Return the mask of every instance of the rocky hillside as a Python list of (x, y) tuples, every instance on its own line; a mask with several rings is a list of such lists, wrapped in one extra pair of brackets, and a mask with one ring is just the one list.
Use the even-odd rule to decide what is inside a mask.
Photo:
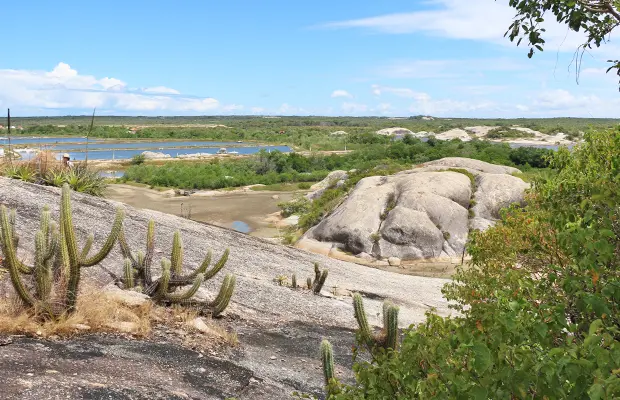
[(338, 208), (320, 223), (308, 231), (300, 244), (311, 249), (313, 240), (351, 253), (364, 260), (375, 259), (419, 260), (448, 260), (462, 256), (469, 232), (473, 229), (485, 230), (499, 218), (499, 210), (513, 203), (522, 203), (524, 192), (528, 184), (511, 174), (518, 173), (517, 169), (464, 158), (443, 158), (391, 176), (379, 176), (362, 179)]
[[(125, 225), (128, 240), (133, 249), (144, 245), (147, 221), (152, 218), (156, 221), (156, 258), (169, 256), (174, 230), (180, 230), (185, 246), (185, 265), (196, 268), (209, 248), (218, 256), (229, 246), (232, 254), (224, 271), (238, 275), (237, 288), (226, 319), (239, 330), (240, 348), (227, 355), (204, 357), (193, 352), (160, 345), (148, 347), (145, 343), (114, 339), (82, 339), (58, 344), (25, 340), (2, 349), (26, 368), (13, 369), (14, 362), (0, 362), (6, 385), (21, 398), (46, 398), (46, 389), (62, 382), (64, 394), (72, 393), (74, 398), (85, 398), (77, 391), (87, 381), (124, 391), (100, 390), (113, 398), (214, 398), (235, 397), (240, 399), (285, 398), (295, 389), (316, 393), (322, 392), (322, 376), (319, 367), (318, 346), (323, 336), (335, 342), (342, 371), (348, 368), (355, 324), (349, 291), (358, 291), (364, 295), (370, 322), (378, 325), (382, 299), (389, 298), (401, 307), (400, 320), (402, 326), (421, 321), (426, 311), (434, 307), (442, 314), (448, 314), (447, 304), (439, 292), (446, 280), (402, 275), (368, 268), (268, 242), (229, 230), (153, 211), (139, 210), (123, 204), (73, 193), (74, 218), (79, 238), (94, 232), (95, 247), (99, 247), (108, 232), (116, 207), (123, 207), (127, 214)], [(38, 229), (40, 211), (44, 205), (49, 205), (56, 220), (59, 212), (59, 190), (0, 177), (0, 203), (17, 210), (17, 229), (20, 235), (20, 256), (31, 262), (34, 232)], [(312, 264), (317, 261), (330, 271), (322, 297), (276, 285), (274, 278), (279, 275), (304, 277), (312, 275)], [(88, 268), (83, 278), (104, 286), (110, 279), (100, 268)], [(120, 272), (122, 264), (120, 251), (115, 251), (102, 264), (107, 268)], [(150, 376), (167, 376), (179, 383), (174, 388)], [(182, 388), (185, 393), (198, 393), (187, 397), (174, 397), (170, 391)], [(212, 296), (221, 280), (221, 276), (206, 286)], [(187, 351), (183, 357), (174, 357), (176, 351)], [(141, 374), (128, 374), (123, 371), (137, 371)], [(118, 393), (130, 393), (124, 397)]]

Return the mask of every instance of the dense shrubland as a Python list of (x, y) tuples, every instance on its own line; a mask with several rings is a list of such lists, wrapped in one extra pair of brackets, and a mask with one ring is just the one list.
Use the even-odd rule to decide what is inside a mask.
[(214, 160), (202, 163), (190, 162), (168, 162), (161, 166), (149, 165), (133, 165), (128, 168), (123, 179), (155, 186), (162, 186), (192, 189), (215, 189), (256, 184), (271, 184), (291, 182), (312, 182), (323, 179), (330, 171), (341, 169), (346, 170), (373, 171), (378, 168), (383, 170), (388, 169), (393, 171), (409, 168), (413, 165), (445, 157), (467, 157), (499, 164), (516, 166), (525, 170), (533, 168), (547, 168), (546, 156), (550, 151), (545, 149), (523, 148), (512, 149), (507, 144), (495, 144), (483, 141), (462, 142), (458, 140), (444, 142), (430, 138), (427, 143), (410, 136), (395, 142), (377, 135), (367, 136), (360, 135), (357, 139), (363, 147), (353, 152), (342, 155), (314, 155), (307, 157), (294, 153), (286, 154), (276, 151), (269, 153), (263, 151), (253, 157), (234, 160)]
[[(443, 291), (460, 315), (446, 319), (429, 312), (426, 321), (402, 331), (402, 342), (387, 349), (373, 348), (372, 362), (358, 361), (354, 366), (356, 383), (352, 385), (339, 384), (329, 364), (325, 368), (330, 399), (454, 399), (463, 398), (486, 399), (558, 399), (571, 398), (614, 399), (620, 396), (620, 136), (612, 130), (588, 135), (584, 144), (573, 152), (561, 149), (553, 158), (550, 165), (557, 173), (536, 180), (525, 208), (507, 208), (496, 226), (486, 231), (473, 233), (468, 250), (473, 258), (469, 268), (459, 270), (453, 283), (447, 284)], [(332, 363), (331, 347), (325, 344), (322, 348), (324, 362)]]

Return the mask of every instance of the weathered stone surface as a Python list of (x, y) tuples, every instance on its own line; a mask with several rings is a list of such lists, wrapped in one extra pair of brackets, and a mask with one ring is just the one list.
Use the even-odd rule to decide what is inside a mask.
[[(311, 295), (307, 292), (278, 286), (272, 282), (275, 276), (297, 274), (299, 280), (312, 275), (314, 261), (330, 271), (326, 288), (338, 287), (338, 294), (357, 291), (369, 294), (365, 304), (370, 324), (379, 325), (383, 298), (391, 299), (400, 306), (399, 322), (403, 327), (420, 322), (431, 306), (444, 316), (450, 313), (440, 288), (449, 280), (402, 275), (332, 259), (290, 247), (282, 246), (230, 230), (150, 210), (139, 210), (123, 204), (89, 196), (72, 193), (73, 217), (80, 246), (89, 232), (95, 236), (94, 251), (100, 248), (109, 232), (117, 205), (126, 211), (125, 227), (129, 244), (133, 249), (143, 249), (148, 219), (156, 220), (155, 265), (163, 257), (169, 257), (174, 232), (179, 229), (186, 249), (184, 260), (185, 272), (198, 266), (210, 248), (217, 259), (227, 247), (231, 249), (230, 258), (222, 273), (203, 284), (202, 297), (213, 300), (226, 273), (237, 275), (237, 285), (229, 308), (230, 322), (239, 335), (240, 349), (217, 357), (210, 357), (168, 342), (162, 343), (158, 340), (130, 341), (125, 338), (103, 335), (57, 342), (20, 338), (18, 343), (3, 347), (8, 357), (0, 357), (0, 370), (8, 377), (2, 389), (8, 398), (33, 399), (80, 398), (116, 398), (171, 399), (170, 380), (178, 383), (173, 390), (184, 392), (197, 399), (218, 399), (230, 397), (242, 399), (283, 399), (295, 390), (322, 396), (324, 383), (317, 351), (321, 339), (328, 338), (334, 345), (340, 376), (350, 370), (351, 348), (354, 342), (353, 330), (357, 326), (350, 301)], [(0, 203), (17, 210), (18, 232), (20, 236), (20, 258), (31, 263), (36, 231), (42, 206), (49, 205), (54, 219), (58, 219), (60, 189), (0, 178)], [(83, 271), (83, 282), (105, 286), (111, 279), (99, 266)], [(116, 247), (101, 266), (120, 274), (124, 258)], [(31, 389), (20, 387), (22, 380), (31, 379), (25, 373), (37, 373)], [(286, 362), (271, 363), (269, 359), (275, 351), (286, 355)], [(51, 366), (60, 373), (44, 379), (39, 372)], [(92, 382), (106, 384), (105, 388), (96, 388), (85, 381), (85, 376)], [(205, 374), (195, 373), (200, 368), (205, 368)], [(315, 242), (331, 249), (331, 244)], [(160, 269), (155, 268), (153, 272), (157, 278)]]
[(400, 259), (396, 257), (390, 257), (388, 260), (389, 265), (392, 266), (400, 266), (401, 264), (401, 259)]
[(411, 135), (414, 133), (410, 130), (405, 128), (398, 127), (394, 127), (392, 128), (388, 128), (382, 129), (376, 132), (377, 134), (386, 136), (399, 135), (405, 135), (409, 134)]
[[(522, 203), (524, 191), (529, 185), (513, 175), (517, 169), (464, 158), (446, 158), (427, 163), (417, 168), (386, 177), (371, 177), (361, 180), (344, 201), (334, 212), (305, 234), (305, 238), (334, 244), (354, 254), (366, 253), (378, 258), (396, 257), (404, 260), (429, 259), (446, 259), (462, 256), (470, 229), (486, 229), (498, 219), (500, 210), (513, 203)], [(457, 170), (469, 171), (470, 176)]]
[(335, 185), (336, 187), (340, 187), (348, 177), (348, 172), (341, 170), (336, 170), (331, 172), (321, 181), (311, 186), (310, 191), (306, 196), (309, 200), (313, 200), (321, 196), (330, 186)]
[(141, 306), (146, 303), (150, 301), (149, 296), (132, 290), (124, 290), (120, 288), (114, 284), (108, 284), (103, 290), (105, 294), (108, 298), (113, 299), (131, 307), (136, 307)]

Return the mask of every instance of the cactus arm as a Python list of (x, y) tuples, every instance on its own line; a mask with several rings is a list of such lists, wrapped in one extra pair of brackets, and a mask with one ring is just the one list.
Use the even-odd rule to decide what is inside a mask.
[(91, 233), (87, 238), (86, 242), (84, 245), (80, 254), (80, 260), (86, 259), (92, 248), (92, 246), (94, 241), (94, 237)]
[(219, 293), (216, 299), (209, 305), (213, 308), (212, 312), (212, 316), (216, 317), (224, 311), (228, 306), (235, 288), (236, 278), (234, 275), (230, 274), (225, 278)]
[(79, 256), (73, 223), (72, 219), (70, 197), (71, 190), (68, 184), (64, 184), (62, 189), (61, 200), (61, 222), (63, 230), (63, 241), (66, 245), (70, 263), (71, 266), (78, 266), (79, 260)]
[(180, 276), (182, 272), (183, 254), (183, 243), (179, 231), (175, 231), (173, 238), (173, 241), (171, 257), (171, 265), (172, 277)]
[(353, 297), (354, 313), (356, 321), (357, 319), (360, 334), (363, 340), (368, 341), (372, 339), (371, 331), (369, 326), (364, 308), (362, 296), (358, 293), (355, 293)]
[(100, 251), (89, 259), (85, 259), (80, 261), (80, 267), (88, 267), (93, 266), (100, 263), (110, 252), (112, 250), (122, 228), (123, 224), (124, 217), (124, 213), (123, 209), (119, 208), (117, 210), (115, 219), (112, 226), (111, 231), (104, 244)]
[(5, 260), (5, 265), (8, 266), (10, 277), (13, 285), (20, 298), (29, 306), (34, 306), (36, 301), (26, 288), (21, 278), (20, 271), (18, 265), (12, 232), (10, 218), (4, 205), (0, 206), (0, 224), (2, 244), (2, 248)]
[(296, 289), (297, 287), (297, 283), (296, 276), (294, 273), (291, 278), (291, 285), (293, 289)]
[(164, 298), (164, 299), (173, 303), (183, 302), (181, 301), (187, 300), (194, 296), (200, 287), (204, 280), (204, 274), (198, 274), (194, 281), (192, 286), (186, 291), (182, 293), (167, 293)]
[(228, 259), (230, 253), (230, 249), (226, 249), (218, 262), (209, 270), (205, 272), (205, 279), (207, 280), (213, 278), (225, 265)]
[(59, 239), (59, 234), (57, 228), (57, 226), (53, 221), (50, 226), (46, 240), (46, 248), (47, 250), (44, 256), (45, 263), (46, 262), (50, 261), (58, 251)]
[(314, 294), (318, 294), (320, 293), (328, 275), (328, 271), (326, 268), (320, 275), (319, 279), (314, 283), (314, 289), (313, 287)]
[(153, 300), (158, 301), (164, 298), (168, 291), (168, 284), (170, 277), (171, 261), (164, 259), (162, 259), (161, 264), (162, 270), (162, 274), (158, 282), (157, 288), (153, 296), (152, 295)]
[(385, 347), (390, 349), (397, 350), (399, 338), (398, 327), (398, 317), (399, 307), (392, 305), (388, 305), (386, 316), (384, 318), (387, 324), (383, 327), (387, 331)]
[(323, 340), (320, 347), (323, 372), (324, 377), (326, 386), (329, 385), (331, 380), (335, 379), (334, 370), (333, 350), (331, 345), (328, 340)]
[(320, 278), (321, 273), (319, 268), (319, 264), (317, 261), (314, 265), (315, 276), (314, 280), (314, 284), (316, 284), (316, 283)]
[(135, 266), (137, 263), (127, 243), (124, 232), (124, 228), (119, 232), (118, 239), (119, 247), (120, 247), (123, 258), (128, 259), (130, 259)]
[(44, 231), (40, 230), (35, 235), (35, 265), (34, 269), (36, 294), (39, 299), (44, 302), (48, 302), (52, 287), (51, 267), (50, 269), (46, 260), (45, 257), (47, 251)]
[(134, 273), (133, 264), (131, 260), (132, 259), (126, 258), (124, 262), (124, 285), (125, 289), (130, 289), (134, 288)]
[(311, 289), (312, 287), (312, 280), (309, 276), (306, 281), (307, 289)]
[[(155, 221), (150, 219), (147, 227), (146, 248), (146, 253), (144, 259), (144, 265), (151, 265), (154, 253), (155, 245)], [(150, 267), (149, 270), (150, 273)]]

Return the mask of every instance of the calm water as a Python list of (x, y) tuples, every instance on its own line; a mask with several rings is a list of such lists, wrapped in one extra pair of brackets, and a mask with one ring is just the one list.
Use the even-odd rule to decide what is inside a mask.
[[(211, 146), (219, 148), (222, 147), (243, 146), (243, 143), (229, 142), (192, 141), (155, 142), (145, 141), (143, 142), (107, 143), (99, 142), (89, 142), (89, 149), (156, 149), (188, 147), (202, 147)], [(84, 150), (85, 146), (85, 143), (80, 143), (76, 144), (64, 144), (45, 146), (52, 150), (64, 151), (62, 150)]]
[[(145, 149), (135, 149), (131, 150), (95, 150), (87, 152), (89, 160), (118, 160), (129, 159), (137, 155), (142, 153)], [(182, 155), (201, 153), (216, 154), (220, 147), (207, 147), (187, 148), (181, 149), (175, 148), (171, 148), (160, 150), (155, 150), (155, 152), (166, 154), (175, 157)], [(235, 151), (242, 155), (247, 155), (256, 153), (262, 150), (271, 151), (278, 150), (282, 152), (289, 152), (292, 150), (287, 146), (252, 146), (250, 147), (239, 147), (227, 149), (230, 152)], [(80, 161), (86, 159), (86, 152), (82, 151), (68, 151), (71, 160)], [(28, 160), (35, 156), (34, 152), (30, 153), (20, 152), (24, 160)], [(62, 156), (59, 153), (58, 157)]]
[(251, 230), (250, 226), (246, 223), (242, 221), (233, 221), (231, 225), (231, 228), (239, 232), (245, 233), (249, 233)]
[[(24, 144), (45, 144), (62, 143), (81, 142), (85, 141), (85, 138), (81, 137), (11, 137), (11, 145)], [(0, 145), (8, 145), (8, 137), (0, 137)], [(91, 139), (92, 142), (96, 141)]]

